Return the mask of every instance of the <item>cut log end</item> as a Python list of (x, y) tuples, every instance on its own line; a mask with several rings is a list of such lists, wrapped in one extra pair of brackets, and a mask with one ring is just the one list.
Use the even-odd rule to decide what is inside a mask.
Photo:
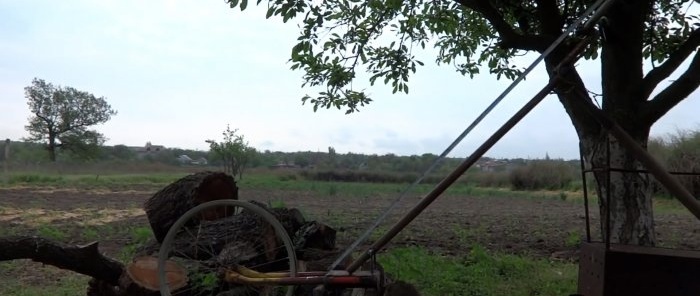
[[(161, 242), (174, 222), (186, 212), (200, 204), (210, 201), (224, 199), (238, 199), (238, 188), (232, 176), (221, 172), (202, 172), (186, 176), (172, 183), (156, 193), (150, 198), (146, 202), (144, 206), (150, 225), (158, 242)], [(229, 207), (220, 207), (210, 209), (201, 213), (199, 220), (214, 220), (229, 216), (233, 214), (233, 210)]]
[[(159, 291), (160, 283), (158, 276), (158, 258), (149, 256), (135, 258), (126, 268), (126, 274), (131, 282), (140, 288), (152, 291)], [(175, 291), (186, 286), (188, 282), (187, 271), (173, 261), (167, 260), (165, 268), (166, 272), (166, 280), (171, 291)], [(124, 286), (123, 281), (121, 286)]]

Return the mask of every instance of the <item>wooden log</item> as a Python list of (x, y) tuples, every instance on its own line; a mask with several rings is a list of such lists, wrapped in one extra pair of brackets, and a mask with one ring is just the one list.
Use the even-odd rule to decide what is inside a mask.
[[(176, 181), (157, 192), (145, 202), (144, 206), (148, 219), (150, 225), (157, 241), (161, 243), (170, 228), (180, 216), (192, 208), (204, 202), (221, 199), (238, 199), (238, 189), (234, 180), (231, 176), (222, 172), (201, 172), (186, 176)], [(231, 215), (232, 211), (226, 207), (214, 208), (202, 213), (199, 220), (194, 220), (192, 223), (196, 224), (200, 220), (214, 220), (223, 217)]]
[[(120, 278), (119, 285), (125, 295), (152, 295), (156, 296), (159, 295), (158, 260), (156, 257), (135, 257), (133, 261), (126, 266), (125, 271)], [(176, 294), (176, 291), (187, 286), (188, 282), (187, 272), (184, 268), (172, 261), (166, 261), (166, 280), (172, 294)]]
[(14, 260), (19, 259), (30, 259), (34, 261), (74, 271), (103, 281), (115, 286), (119, 284), (119, 278), (123, 272), (123, 265), (116, 260), (103, 256), (98, 249), (98, 243), (96, 242), (81, 246), (71, 246), (39, 237), (15, 236), (0, 238), (0, 261)]

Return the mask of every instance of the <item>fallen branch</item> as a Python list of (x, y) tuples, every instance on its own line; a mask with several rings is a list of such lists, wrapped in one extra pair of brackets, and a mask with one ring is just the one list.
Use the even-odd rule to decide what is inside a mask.
[(73, 246), (49, 240), (44, 238), (32, 236), (12, 236), (8, 237), (0, 238), (0, 261), (14, 260), (19, 259), (30, 259), (37, 262), (54, 266), (59, 268), (71, 270), (100, 280), (116, 286), (119, 285), (119, 279), (123, 272), (124, 268), (121, 263), (113, 259), (103, 256), (98, 249), (98, 243), (94, 242), (86, 245), (78, 246)]

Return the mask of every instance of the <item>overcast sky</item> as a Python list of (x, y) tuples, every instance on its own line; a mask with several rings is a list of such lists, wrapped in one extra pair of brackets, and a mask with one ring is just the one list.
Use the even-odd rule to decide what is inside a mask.
[[(411, 78), (409, 95), (392, 95), (388, 87), (376, 86), (368, 89), (375, 101), (357, 113), (344, 116), (344, 110), (324, 110), (314, 113), (310, 106), (301, 104), (300, 98), (305, 94), (314, 94), (313, 90), (301, 89), (302, 72), (289, 70), (288, 58), (298, 35), (297, 25), (276, 19), (265, 20), (264, 9), (253, 7), (243, 13), (229, 8), (223, 1), (168, 0), (66, 0), (58, 1), (0, 0), (0, 138), (19, 139), (28, 135), (24, 128), (30, 115), (23, 90), (36, 77), (58, 85), (70, 86), (104, 97), (119, 113), (107, 123), (96, 128), (109, 138), (107, 144), (144, 145), (147, 141), (164, 146), (207, 150), (206, 139), (219, 139), (227, 124), (243, 133), (253, 146), (261, 150), (284, 151), (326, 151), (330, 145), (339, 153), (349, 152), (404, 155), (442, 152), (510, 82), (483, 74), (472, 80), (461, 76), (448, 66), (434, 66), (434, 52), (428, 51), (418, 54), (426, 64)], [(555, 96), (550, 96), (489, 152), (486, 156), (539, 158), (545, 155), (570, 159), (578, 157), (577, 138), (570, 121)], [(451, 156), (467, 156), (545, 84), (546, 78), (540, 66), (463, 142)], [(694, 129), (699, 127), (700, 94), (695, 92), (654, 126), (651, 135), (662, 135), (680, 129)], [(596, 63), (583, 63), (578, 67), (590, 89), (600, 91), (599, 69)], [(524, 68), (535, 57), (522, 58)]]

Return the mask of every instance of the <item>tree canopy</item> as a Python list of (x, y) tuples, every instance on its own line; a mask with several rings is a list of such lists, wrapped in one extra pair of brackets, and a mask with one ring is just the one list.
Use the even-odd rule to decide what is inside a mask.
[[(523, 70), (523, 66), (516, 63), (515, 58), (529, 52), (541, 53), (597, 0), (532, 0), (526, 1), (504, 0), (338, 0), (316, 1), (292, 0), (268, 0), (266, 17), (279, 16), (285, 22), (297, 18), (301, 24), (298, 42), (291, 50), (291, 68), (303, 72), (303, 86), (320, 88), (319, 94), (307, 95), (301, 100), (317, 108), (345, 108), (346, 113), (356, 112), (373, 100), (361, 89), (355, 89), (358, 72), (367, 71), (370, 86), (379, 81), (392, 86), (394, 92), (409, 93), (408, 80), (424, 62), (417, 59), (415, 52), (433, 45), (437, 51), (435, 62), (440, 65), (450, 65), (463, 75), (471, 77), (486, 69), (497, 78), (515, 79)], [(600, 37), (590, 44), (582, 54), (582, 58), (600, 60), (602, 99), (599, 107), (572, 61), (567, 64), (568, 71), (559, 72), (555, 69), (582, 37), (572, 33), (544, 60), (549, 77), (558, 77), (554, 91), (568, 114), (579, 137), (582, 153), (587, 163), (598, 169), (613, 167), (634, 171), (642, 168), (639, 162), (590, 115), (598, 107), (622, 127), (639, 145), (646, 147), (651, 125), (696, 90), (700, 84), (700, 22), (694, 0), (613, 0), (598, 27)], [(611, 219), (611, 240), (627, 243), (653, 245), (655, 238), (649, 178), (644, 174), (618, 173), (611, 175), (599, 169), (594, 173), (596, 179), (602, 219)], [(656, 89), (688, 60), (688, 66), (679, 76), (662, 89)], [(228, 0), (229, 7), (244, 10), (248, 5), (248, 0)], [(612, 186), (603, 186), (609, 179)]]
[(29, 124), (25, 127), (29, 134), (28, 141), (44, 143), (49, 152), (50, 161), (55, 161), (57, 147), (80, 156), (88, 156), (99, 152), (96, 148), (104, 142), (104, 136), (99, 132), (88, 129), (95, 125), (107, 122), (117, 112), (111, 108), (104, 97), (97, 97), (92, 94), (69, 87), (56, 86), (41, 79), (36, 78), (32, 80), (32, 85), (25, 88), (25, 96), (28, 100), (28, 105), (32, 114), (29, 120)]
[[(512, 79), (521, 73), (523, 65), (514, 64), (513, 59), (528, 51), (542, 52), (595, 1), (587, 0), (538, 0), (530, 1), (496, 0), (412, 1), (392, 0), (387, 1), (365, 0), (298, 1), (268, 1), (267, 17), (279, 16), (285, 21), (299, 17), (303, 25), (297, 43), (293, 48), (291, 55), (292, 69), (304, 70), (304, 86), (321, 86), (326, 89), (314, 96), (307, 96), (302, 99), (312, 104), (314, 108), (346, 107), (348, 113), (357, 111), (372, 100), (361, 90), (354, 89), (352, 83), (361, 66), (369, 73), (371, 85), (379, 80), (392, 85), (394, 92), (408, 92), (409, 77), (425, 62), (417, 60), (414, 51), (431, 45), (439, 50), (434, 62), (453, 66), (460, 74), (473, 76), (485, 67), (498, 78), (503, 77)], [(641, 59), (652, 61), (654, 68), (643, 81), (642, 98), (646, 99), (660, 81), (668, 77), (700, 44), (698, 16), (687, 13), (692, 0), (632, 1), (620, 0), (619, 9), (628, 11), (631, 18), (638, 18), (630, 25), (641, 27), (626, 34), (639, 34), (638, 39), (628, 46), (639, 67), (630, 70), (641, 76)], [(596, 60), (603, 42), (597, 42), (588, 47), (583, 57)], [(248, 1), (228, 0), (229, 5), (244, 10)], [(608, 21), (607, 26), (619, 26), (616, 18)], [(697, 55), (693, 62), (694, 69), (700, 61)], [(674, 102), (660, 102), (658, 108)], [(664, 113), (661, 108), (654, 117), (658, 117)], [(609, 34), (608, 38), (617, 39), (616, 34)], [(685, 96), (693, 87), (686, 87)]]

